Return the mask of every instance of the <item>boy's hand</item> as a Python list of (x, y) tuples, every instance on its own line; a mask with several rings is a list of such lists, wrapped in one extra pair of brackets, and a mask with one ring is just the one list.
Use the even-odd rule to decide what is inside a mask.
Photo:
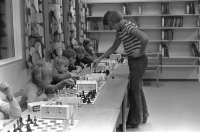
[(66, 79), (61, 82), (65, 84), (65, 85), (69, 84), (67, 85), (74, 85), (74, 80), (70, 78), (71, 79)]
[(8, 83), (4, 82), (3, 81), (0, 85), (0, 91), (6, 95), (7, 98), (11, 103), (13, 99), (13, 96), (10, 90), (10, 87)]
[(95, 59), (93, 62), (93, 64), (90, 64), (94, 67), (95, 67), (99, 64), (100, 60), (99, 58)]
[(71, 78), (77, 80), (81, 79), (80, 78), (80, 76), (79, 75), (71, 74)]

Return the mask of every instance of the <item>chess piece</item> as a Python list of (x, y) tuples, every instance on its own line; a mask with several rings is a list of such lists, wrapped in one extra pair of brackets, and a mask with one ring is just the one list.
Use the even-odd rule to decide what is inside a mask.
[(114, 79), (114, 76), (112, 76), (112, 79)]
[(89, 96), (87, 99), (87, 103), (91, 103), (90, 98)]
[(111, 73), (110, 72), (109, 70), (106, 70), (106, 74), (107, 76)]
[(35, 115), (34, 120), (34, 126), (40, 126), (37, 124), (37, 120)]
[(19, 117), (19, 122), (21, 127), (23, 127), (24, 126), (23, 119), (22, 117)]

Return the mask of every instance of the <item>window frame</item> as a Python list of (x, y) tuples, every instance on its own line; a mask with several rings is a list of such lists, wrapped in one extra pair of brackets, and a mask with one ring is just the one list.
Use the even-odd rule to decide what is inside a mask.
[(21, 10), (20, 4), (21, 6), (20, 0), (12, 0), (12, 17), (13, 21), (12, 19), (13, 29), (14, 49), (14, 57), (11, 57), (6, 59), (0, 60), (0, 67), (14, 62), (19, 61), (23, 59), (22, 56), (22, 44), (21, 23), (21, 13), (20, 8)]

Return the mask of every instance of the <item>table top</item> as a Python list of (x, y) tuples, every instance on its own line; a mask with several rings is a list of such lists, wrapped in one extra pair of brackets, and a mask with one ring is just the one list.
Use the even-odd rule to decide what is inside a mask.
[(82, 108), (92, 108), (109, 109), (120, 109), (121, 107), (122, 102), (127, 88), (128, 83), (128, 79), (107, 79), (105, 84), (104, 85), (101, 89), (99, 93), (98, 97), (95, 102), (94, 104), (85, 104), (80, 107)]
[(126, 64), (118, 64), (118, 67), (116, 69), (112, 70), (111, 69), (111, 74), (108, 79), (112, 79), (113, 75), (114, 77), (114, 79), (128, 79), (129, 73), (129, 66)]
[[(79, 120), (79, 122), (73, 131), (74, 132), (82, 132), (80, 131), (86, 132), (84, 131), (90, 132), (94, 132), (95, 129), (95, 132), (113, 132), (115, 129), (115, 125), (118, 117), (120, 113), (120, 110), (118, 109), (96, 109), (80, 108), (76, 108), (75, 111), (74, 119), (77, 120)], [(41, 118), (40, 113), (41, 112), (31, 112), (27, 110), (25, 110), (22, 115), (22, 118), (27, 118), (27, 117), (30, 113), (31, 118), (34, 118), (35, 115), (39, 120)], [(14, 121), (5, 126), (3, 132), (6, 132), (13, 127), (13, 124), (16, 124), (16, 120), (14, 120)]]

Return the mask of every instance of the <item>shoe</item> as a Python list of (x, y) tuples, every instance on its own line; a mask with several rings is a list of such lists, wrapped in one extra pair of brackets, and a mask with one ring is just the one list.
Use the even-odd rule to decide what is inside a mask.
[[(137, 128), (138, 128), (139, 124), (130, 124), (126, 123), (126, 129)], [(122, 130), (122, 125), (121, 123), (118, 127), (119, 130)]]
[(141, 123), (146, 123), (147, 122), (147, 118), (142, 120), (144, 121)]

